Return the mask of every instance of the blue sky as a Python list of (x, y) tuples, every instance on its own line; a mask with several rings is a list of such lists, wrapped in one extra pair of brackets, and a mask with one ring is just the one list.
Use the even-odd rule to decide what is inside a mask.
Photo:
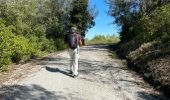
[(96, 5), (96, 9), (98, 12), (98, 14), (96, 18), (95, 19), (95, 26), (93, 28), (89, 29), (89, 30), (86, 34), (86, 38), (91, 39), (96, 35), (111, 35), (113, 34), (118, 35), (119, 30), (118, 26), (112, 24), (113, 22), (113, 17), (112, 17), (107, 14), (108, 9), (109, 9), (107, 4), (106, 6), (105, 0), (89, 0), (89, 6), (93, 6)]

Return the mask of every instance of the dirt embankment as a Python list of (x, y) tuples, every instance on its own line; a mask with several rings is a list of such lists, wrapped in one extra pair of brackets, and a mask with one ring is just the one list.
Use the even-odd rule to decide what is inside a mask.
[(153, 42), (147, 43), (140, 45), (135, 45), (138, 44), (133, 41), (130, 41), (130, 42), (122, 44), (120, 44), (115, 48), (120, 57), (128, 59), (129, 67), (137, 72), (143, 76), (145, 80), (149, 82), (155, 88), (163, 92), (168, 96), (170, 96), (170, 58), (170, 44), (168, 43), (164, 44), (157, 42)]

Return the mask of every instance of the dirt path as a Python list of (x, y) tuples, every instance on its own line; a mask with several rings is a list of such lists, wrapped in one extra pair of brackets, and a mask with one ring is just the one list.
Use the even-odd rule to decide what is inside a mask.
[(107, 46), (103, 45), (96, 46), (86, 46), (81, 48), (80, 56), (79, 71), (79, 77), (75, 78), (71, 77), (67, 74), (69, 70), (69, 57), (67, 52), (63, 52), (58, 54), (51, 55), (50, 57), (46, 57), (38, 61), (34, 69), (31, 69), (35, 72), (23, 78), (15, 81), (3, 83), (5, 84), (0, 87), (0, 100), (159, 100), (163, 100), (160, 95), (152, 89), (144, 84), (146, 84), (142, 80), (133, 73), (130, 72), (121, 60), (117, 59), (113, 59), (109, 57), (110, 53), (108, 51)]

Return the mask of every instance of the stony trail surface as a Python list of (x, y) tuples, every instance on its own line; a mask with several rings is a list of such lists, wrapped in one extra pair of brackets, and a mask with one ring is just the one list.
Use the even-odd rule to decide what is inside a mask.
[(14, 81), (8, 81), (3, 84), (0, 88), (0, 100), (165, 100), (158, 92), (156, 92), (149, 86), (139, 77), (134, 73), (127, 69), (125, 62), (119, 59), (114, 59), (110, 57), (111, 54), (108, 49), (108, 45), (94, 45), (92, 46), (87, 46), (81, 47), (80, 55), (79, 68), (79, 76), (76, 78), (71, 77), (68, 73), (69, 71), (69, 56), (67, 51), (62, 52), (60, 53), (56, 53), (47, 57), (41, 58), (43, 59), (38, 60), (32, 69), (33, 73), (25, 73), (25, 76), (21, 78)]

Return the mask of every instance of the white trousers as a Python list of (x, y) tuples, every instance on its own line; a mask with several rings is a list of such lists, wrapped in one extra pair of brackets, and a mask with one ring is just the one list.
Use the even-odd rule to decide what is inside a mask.
[(79, 48), (77, 48), (73, 50), (71, 49), (69, 49), (70, 61), (70, 69), (73, 73), (74, 75), (78, 75), (78, 66), (79, 52)]

